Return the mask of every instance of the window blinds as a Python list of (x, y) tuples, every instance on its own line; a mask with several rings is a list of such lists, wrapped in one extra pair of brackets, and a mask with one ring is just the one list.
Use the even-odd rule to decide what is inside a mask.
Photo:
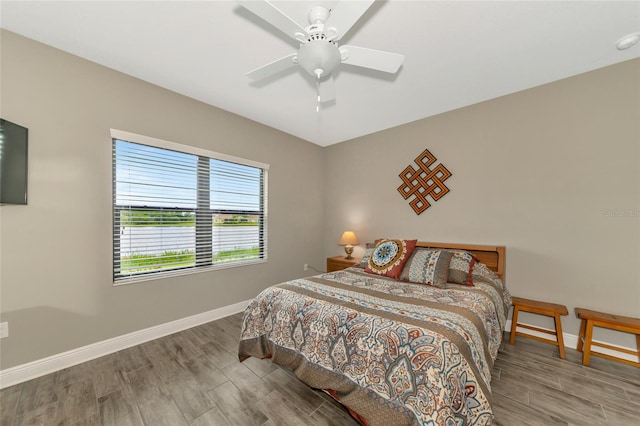
[(162, 141), (155, 146), (148, 144), (150, 138), (145, 138), (145, 144), (114, 137), (113, 130), (113, 248), (114, 282), (144, 277), (190, 272), (196, 269), (239, 265), (266, 260), (266, 184), (267, 166), (235, 158), (231, 162), (227, 156)]

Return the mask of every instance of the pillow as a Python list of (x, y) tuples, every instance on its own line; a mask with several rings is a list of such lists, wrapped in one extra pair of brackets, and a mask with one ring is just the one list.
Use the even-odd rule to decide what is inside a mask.
[(437, 249), (417, 248), (408, 259), (400, 276), (400, 280), (415, 283), (425, 284), (440, 288), (445, 288), (449, 272), (450, 263), (453, 255), (451, 251)]
[(448, 282), (458, 284), (473, 286), (473, 282), (472, 275), (473, 267), (478, 260), (475, 256), (468, 252), (459, 250), (452, 250), (453, 255), (449, 267), (448, 278)]
[(362, 268), (366, 268), (367, 265), (370, 257), (372, 253), (375, 248), (376, 244), (371, 243), (367, 243), (366, 250), (362, 257), (361, 261), (354, 265), (354, 267)]
[(395, 239), (393, 240), (383, 240), (378, 243), (372, 253), (365, 269), (366, 272), (385, 276), (397, 279), (401, 273), (404, 265), (415, 248), (417, 240), (403, 240)]

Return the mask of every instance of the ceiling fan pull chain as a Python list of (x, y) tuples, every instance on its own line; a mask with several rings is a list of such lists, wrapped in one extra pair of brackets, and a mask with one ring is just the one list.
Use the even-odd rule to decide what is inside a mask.
[(321, 68), (317, 68), (314, 71), (315, 76), (316, 74), (316, 79), (317, 99), (316, 112), (319, 112), (320, 108), (321, 97), (320, 90), (320, 79), (324, 72)]
[(321, 99), (320, 94), (320, 82), (319, 75), (316, 79), (317, 98), (316, 112), (319, 112), (320, 108), (320, 103)]

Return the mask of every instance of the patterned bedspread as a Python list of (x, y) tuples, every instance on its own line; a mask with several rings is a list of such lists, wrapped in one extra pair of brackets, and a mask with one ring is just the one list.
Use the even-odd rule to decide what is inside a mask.
[(450, 285), (446, 290), (425, 285), (406, 283), (368, 274), (361, 269), (353, 268), (283, 283), (264, 290), (246, 309), (243, 321), (239, 351), (240, 360), (252, 356), (261, 358), (272, 357), (273, 362), (291, 370), (311, 387), (328, 390), (346, 406), (357, 413), (370, 425), (486, 425), (492, 422), (490, 372), (500, 344), (511, 298), (500, 280), (484, 265), (478, 263), (474, 269), (474, 287)]

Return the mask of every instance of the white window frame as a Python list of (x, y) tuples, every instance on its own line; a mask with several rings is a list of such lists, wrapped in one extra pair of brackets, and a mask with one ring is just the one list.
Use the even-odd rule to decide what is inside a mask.
[(117, 275), (117, 268), (119, 252), (116, 248), (119, 244), (119, 226), (116, 226), (118, 205), (116, 203), (116, 195), (115, 182), (116, 178), (115, 159), (112, 157), (112, 227), (113, 231), (112, 248), (113, 259), (112, 272), (114, 286), (196, 273), (206, 272), (214, 270), (245, 266), (267, 262), (268, 245), (267, 228), (268, 197), (267, 196), (269, 164), (259, 162), (191, 146), (115, 129), (110, 129), (110, 141), (113, 150), (114, 139), (193, 155), (200, 157), (224, 161), (262, 169), (262, 187), (261, 202), (262, 208), (261, 249), (261, 257), (239, 261), (214, 263), (205, 266), (201, 265), (179, 269), (174, 269), (163, 271), (154, 271), (140, 274), (128, 275)]

